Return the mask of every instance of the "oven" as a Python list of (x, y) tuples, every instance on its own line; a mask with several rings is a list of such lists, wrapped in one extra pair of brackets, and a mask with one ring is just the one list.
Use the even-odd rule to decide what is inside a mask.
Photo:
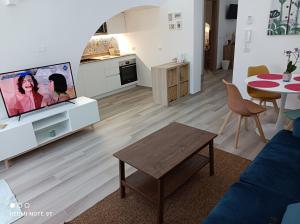
[(137, 72), (136, 63), (136, 59), (129, 59), (131, 60), (121, 61), (119, 62), (119, 66), (121, 82), (121, 85), (124, 85), (129, 83), (136, 82), (137, 80)]

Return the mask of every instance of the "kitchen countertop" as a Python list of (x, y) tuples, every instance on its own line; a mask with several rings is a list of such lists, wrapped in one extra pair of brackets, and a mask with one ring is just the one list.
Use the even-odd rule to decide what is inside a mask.
[(81, 60), (80, 64), (85, 64), (97, 62), (102, 61), (114, 59), (118, 58), (122, 58), (123, 57), (135, 55), (136, 54), (121, 54), (123, 55), (116, 56), (108, 55), (96, 56), (86, 57), (85, 59)]

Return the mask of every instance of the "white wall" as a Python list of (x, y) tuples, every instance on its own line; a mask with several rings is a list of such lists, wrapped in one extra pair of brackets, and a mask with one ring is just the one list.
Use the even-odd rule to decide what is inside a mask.
[[(191, 62), (191, 83), (190, 88), (192, 93), (200, 91), (201, 87), (202, 61), (203, 28), (203, 1), (195, 0), (181, 1), (183, 0), (165, 0), (159, 8), (142, 9), (136, 10), (131, 10), (125, 13), (126, 22), (128, 30), (127, 37), (130, 44), (130, 48), (136, 53), (139, 59), (138, 61), (139, 73), (142, 74), (139, 78), (139, 85), (152, 87), (151, 67), (157, 65), (169, 62), (179, 54), (184, 53), (187, 60)], [(183, 17), (183, 30), (170, 31), (168, 25), (168, 18), (167, 16), (169, 12), (181, 12)], [(198, 44), (196, 48), (195, 44)]]
[(217, 68), (221, 68), (221, 63), (223, 59), (223, 47), (225, 43), (227, 43), (227, 39), (231, 39), (232, 35), (232, 33), (236, 32), (237, 20), (227, 20), (226, 17), (226, 13), (229, 5), (232, 4), (238, 4), (238, 0), (220, 0), (219, 3), (219, 18), (218, 37), (218, 41), (217, 60)]
[[(267, 36), (267, 30), (269, 18), (269, 13), (271, 4), (271, 0), (239, 0), (239, 8), (237, 30), (237, 39), (235, 56), (234, 77), (234, 82), (239, 88), (245, 97), (248, 97), (246, 90), (245, 80), (247, 76), (247, 72), (248, 66), (266, 64), (273, 73), (281, 73), (285, 71), (286, 63), (287, 60), (283, 53), (286, 49), (292, 49), (296, 47), (300, 47), (300, 35), (290, 36)], [(250, 52), (245, 52), (244, 47), (245, 29), (253, 29), (253, 40), (250, 46)], [(296, 96), (289, 96), (287, 106), (290, 108), (300, 108), (300, 103)], [(253, 16), (253, 25), (247, 25), (247, 20), (248, 16)], [(299, 67), (296, 72), (300, 72)]]
[[(160, 6), (159, 18), (159, 27), (157, 37), (150, 38), (146, 43), (153, 46), (147, 54), (153, 54), (156, 59), (149, 59), (148, 69), (151, 65), (169, 61), (179, 53), (183, 52), (187, 54), (187, 59), (191, 61), (191, 79), (195, 80), (191, 88), (192, 93), (199, 91), (201, 86), (202, 62), (201, 54), (194, 64), (194, 57), (202, 51), (201, 46), (203, 39), (200, 34), (203, 30), (202, 24), (195, 25), (201, 22), (201, 19), (195, 23), (196, 15), (201, 17), (203, 13), (203, 0), (190, 0), (186, 1), (176, 0), (132, 0), (128, 1), (120, 0), (87, 0), (83, 1), (61, 0), (27, 0), (25, 1), (17, 0), (17, 6), (6, 7), (3, 3), (5, 1), (0, 1), (0, 25), (1, 29), (0, 42), (0, 73), (10, 71), (67, 61), (71, 62), (74, 74), (76, 79), (80, 59), (87, 42), (101, 24), (113, 16), (121, 12), (134, 7), (143, 6)], [(179, 32), (175, 35), (170, 33), (167, 29), (167, 12), (182, 11), (184, 18), (184, 32)], [(6, 114), (2, 100), (0, 100), (0, 119), (6, 118)], [(200, 44), (199, 53), (192, 47), (196, 41)], [(161, 46), (163, 50), (157, 50)], [(144, 82), (149, 82), (149, 78)]]
[[(12, 6), (8, 7), (4, 5), (4, 1), (0, 1), (0, 25), (1, 29), (0, 42), (0, 73), (15, 70), (68, 61), (72, 63), (73, 70), (76, 77), (81, 56), (86, 44), (97, 28), (106, 20), (122, 11), (138, 6), (149, 5), (159, 6), (162, 0), (132, 0), (128, 1), (120, 0), (86, 0), (82, 1), (62, 0), (27, 0), (25, 1), (17, 0), (17, 6)], [(2, 100), (0, 102), (0, 118), (5, 118), (6, 114)]]

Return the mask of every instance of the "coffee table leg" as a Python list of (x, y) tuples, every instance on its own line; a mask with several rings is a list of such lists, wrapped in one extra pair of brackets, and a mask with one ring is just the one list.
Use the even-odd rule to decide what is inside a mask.
[(122, 182), (123, 181), (125, 181), (125, 165), (123, 161), (119, 160), (119, 172), (120, 178), (119, 176), (120, 180), (120, 194), (121, 198), (124, 198), (126, 196), (125, 187)]
[(213, 176), (214, 174), (214, 146), (213, 139), (209, 144), (209, 151), (210, 167), (210, 176)]
[(163, 207), (164, 200), (163, 202), (164, 198), (164, 184), (163, 179), (159, 179), (158, 182), (158, 218), (157, 222), (158, 224), (162, 224), (163, 222), (163, 214), (164, 206)]

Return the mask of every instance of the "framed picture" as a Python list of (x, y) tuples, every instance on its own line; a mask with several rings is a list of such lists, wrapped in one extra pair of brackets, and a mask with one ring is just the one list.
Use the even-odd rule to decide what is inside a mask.
[(180, 12), (176, 12), (178, 13), (174, 13), (174, 19), (177, 20), (181, 20), (182, 18), (182, 13)]
[(169, 22), (173, 22), (173, 13), (168, 13), (168, 20)]
[(182, 21), (177, 21), (176, 24), (176, 29), (178, 30), (182, 30)]
[(300, 0), (272, 0), (268, 29), (268, 35), (299, 35), (300, 33)]
[(176, 28), (175, 24), (174, 23), (170, 23), (172, 24), (169, 24), (169, 30), (175, 30)]

